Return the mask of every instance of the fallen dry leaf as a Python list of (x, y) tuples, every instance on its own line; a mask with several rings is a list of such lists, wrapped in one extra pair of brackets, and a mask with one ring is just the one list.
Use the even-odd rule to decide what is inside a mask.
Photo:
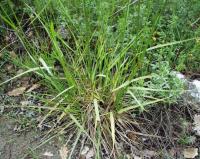
[(191, 159), (195, 158), (198, 154), (198, 148), (186, 148), (186, 150), (185, 148), (183, 152), (184, 158)]
[(49, 152), (45, 152), (43, 155), (43, 156), (52, 157), (54, 156), (53, 153)]
[(8, 92), (7, 94), (10, 96), (18, 96), (24, 93), (26, 89), (26, 87), (18, 87), (20, 88), (13, 89), (13, 90)]
[(194, 115), (194, 119), (193, 126), (194, 126), (193, 129), (196, 133), (196, 135), (200, 136), (200, 115)]
[(41, 85), (39, 84), (34, 84), (26, 91), (29, 92), (30, 92), (34, 90), (39, 88)]
[(60, 149), (59, 151), (61, 159), (66, 159), (68, 155), (68, 147), (67, 149), (66, 145), (63, 145)]

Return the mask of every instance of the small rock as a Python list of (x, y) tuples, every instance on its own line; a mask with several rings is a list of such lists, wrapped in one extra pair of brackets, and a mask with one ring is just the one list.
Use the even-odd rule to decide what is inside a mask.
[(51, 157), (55, 156), (50, 152), (45, 152), (43, 155), (44, 156)]
[(186, 148), (186, 150), (185, 148), (183, 152), (184, 158), (191, 159), (195, 158), (198, 154), (198, 148)]
[(133, 155), (133, 159), (142, 159), (142, 158), (136, 155)]
[(191, 92), (191, 96), (193, 97), (200, 102), (200, 81), (196, 80), (194, 80), (189, 84), (192, 86), (189, 86), (193, 88), (193, 90)]
[(198, 114), (194, 115), (194, 118), (193, 127), (194, 125), (193, 129), (196, 133), (197, 136), (200, 136), (200, 115), (196, 115)]
[(93, 158), (95, 153), (93, 149), (90, 149), (86, 155), (86, 159), (92, 159)]
[(177, 78), (182, 79), (180, 80), (184, 80), (185, 79), (185, 75), (183, 75), (183, 74), (179, 72), (173, 71), (173, 72)]
[(184, 75), (179, 72), (173, 71), (175, 72), (173, 72), (175, 76), (187, 85), (187, 89), (186, 87), (187, 92), (182, 95), (182, 99), (183, 98), (185, 102), (190, 103), (200, 103), (200, 81), (198, 80), (189, 81)]

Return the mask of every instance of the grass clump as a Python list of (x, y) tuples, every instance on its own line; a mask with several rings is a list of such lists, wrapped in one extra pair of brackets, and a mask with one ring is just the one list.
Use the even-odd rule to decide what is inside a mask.
[[(47, 87), (48, 91), (40, 97), (44, 105), (38, 109), (46, 110), (47, 112), (39, 124), (41, 126), (45, 122), (55, 118), (57, 124), (62, 126), (68, 133), (72, 132), (76, 141), (69, 156), (71, 156), (76, 145), (79, 141), (86, 137), (89, 143), (93, 145), (95, 152), (97, 158), (102, 158), (103, 153), (116, 158), (123, 151), (119, 149), (122, 141), (131, 145), (131, 141), (126, 135), (127, 130), (131, 131), (135, 131), (135, 125), (133, 115), (134, 113), (146, 110), (146, 107), (153, 105), (159, 102), (168, 102), (176, 100), (182, 90), (183, 84), (171, 74), (170, 59), (164, 59), (168, 62), (163, 62), (165, 48), (172, 48), (177, 44), (181, 44), (185, 42), (192, 43), (196, 38), (187, 36), (187, 40), (179, 38), (168, 43), (164, 40), (161, 44), (155, 42), (154, 37), (162, 27), (159, 26), (163, 19), (162, 14), (166, 11), (167, 1), (161, 0), (156, 2), (152, 1), (102, 0), (91, 1), (87, 0), (82, 1), (78, 0), (73, 1), (59, 0), (55, 2), (51, 0), (43, 1), (35, 0), (32, 2), (21, 2), (23, 6), (20, 13), (14, 10), (12, 4), (9, 9), (12, 14), (8, 13), (8, 8), (5, 9), (2, 2), (1, 9), (1, 17), (6, 25), (12, 28), (19, 40), (23, 56), (19, 57), (15, 62), (28, 71), (17, 76), (20, 76), (26, 73), (34, 72), (41, 79), (41, 83)], [(21, 15), (28, 17), (27, 19), (20, 19)], [(155, 60), (153, 59), (157, 54), (159, 58)], [(158, 41), (161, 42), (161, 34)]]

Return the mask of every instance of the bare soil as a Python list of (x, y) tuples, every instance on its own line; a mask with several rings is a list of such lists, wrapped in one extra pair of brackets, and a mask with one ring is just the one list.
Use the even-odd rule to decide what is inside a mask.
[[(55, 139), (37, 149), (38, 150), (34, 151), (33, 150), (36, 146), (40, 144), (41, 140), (41, 132), (33, 129), (28, 131), (24, 131), (20, 133), (19, 133), (15, 131), (14, 130), (16, 126), (16, 122), (12, 119), (9, 118), (5, 116), (0, 116), (0, 159), (51, 159), (60, 159), (59, 154), (59, 140)], [(46, 153), (47, 155), (44, 154)]]

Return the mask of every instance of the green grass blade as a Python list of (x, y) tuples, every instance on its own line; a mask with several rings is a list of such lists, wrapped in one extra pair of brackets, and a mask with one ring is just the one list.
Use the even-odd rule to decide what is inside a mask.
[[(37, 68), (32, 68), (15, 76), (1, 83), (0, 82), (0, 86), (13, 80), (22, 76), (26, 74), (40, 70), (44, 70), (47, 68), (45, 67), (35, 67)], [(52, 67), (49, 67), (50, 70)]]
[(129, 111), (133, 109), (135, 109), (139, 107), (141, 107), (141, 104), (143, 108), (144, 107), (148, 105), (155, 104), (162, 101), (162, 102), (166, 100), (164, 99), (158, 99), (153, 101), (152, 101), (139, 104), (140, 105), (136, 105), (124, 108), (118, 111), (119, 114), (121, 114)]

